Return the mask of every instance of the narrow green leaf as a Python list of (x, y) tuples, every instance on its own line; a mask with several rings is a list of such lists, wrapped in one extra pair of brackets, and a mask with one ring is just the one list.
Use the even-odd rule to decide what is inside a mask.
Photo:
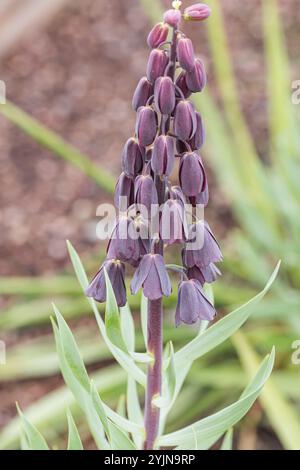
[[(286, 450), (300, 450), (300, 415), (296, 413), (294, 409), (281, 392), (272, 378), (271, 378), (265, 387), (260, 397), (260, 401), (265, 411), (272, 426)], [(231, 338), (246, 371), (248, 375), (251, 375), (257, 366), (258, 362), (258, 357), (242, 332), (238, 332)]]
[(111, 443), (112, 450), (136, 450), (136, 448), (134, 444), (131, 440), (125, 433), (125, 432), (118, 427), (118, 426), (113, 423), (109, 421), (110, 445)]
[[(132, 377), (128, 376), (127, 383), (127, 411), (128, 417), (131, 422), (135, 423), (143, 428), (143, 415), (140, 404), (138, 394), (136, 381)], [(144, 436), (136, 433), (132, 433), (133, 440), (137, 448), (137, 449), (141, 449), (144, 440)]]
[(176, 450), (186, 450), (194, 448), (196, 438), (200, 449), (205, 449), (210, 447), (229, 429), (242, 419), (252, 406), (257, 398), (270, 375), (274, 364), (275, 353), (274, 348), (270, 355), (265, 358), (253, 380), (247, 388), (247, 394), (244, 393), (238, 401), (222, 410), (191, 425), (179, 431), (160, 437), (157, 442), (159, 446), (178, 446)]
[(28, 450), (37, 450), (41, 451), (50, 450), (44, 438), (36, 428), (30, 423), (22, 412), (17, 404), (18, 413), (20, 417), (22, 430), (23, 434), (23, 438), (25, 438), (25, 442), (27, 445)]
[(233, 429), (231, 428), (226, 434), (223, 441), (221, 448), (222, 451), (227, 451), (232, 450), (233, 444)]
[(68, 408), (67, 412), (68, 428), (68, 450), (83, 450), (83, 447), (79, 433), (70, 410)]
[(180, 368), (188, 362), (195, 360), (208, 352), (226, 340), (242, 326), (253, 312), (255, 305), (262, 300), (271, 287), (277, 276), (281, 263), (278, 264), (264, 290), (248, 302), (234, 311), (205, 331), (202, 335), (198, 336), (175, 354), (176, 368)]
[(120, 308), (120, 316), (122, 336), (127, 349), (130, 353), (135, 351), (135, 327), (133, 317), (129, 306), (128, 304), (124, 307)]

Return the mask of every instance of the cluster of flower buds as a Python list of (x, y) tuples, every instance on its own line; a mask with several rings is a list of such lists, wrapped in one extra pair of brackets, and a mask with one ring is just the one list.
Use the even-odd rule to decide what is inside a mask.
[[(182, 20), (202, 21), (210, 16), (210, 8), (203, 4), (189, 6), (182, 15), (180, 9), (181, 1), (174, 1), (172, 9), (165, 13), (162, 22), (154, 26), (148, 37), (148, 45), (151, 49), (148, 61), (146, 75), (139, 82), (134, 94), (132, 105), (137, 114), (134, 136), (126, 142), (122, 155), (122, 173), (116, 185), (115, 204), (121, 211), (115, 225), (107, 251), (107, 258), (87, 290), (87, 295), (100, 302), (106, 301), (105, 270), (112, 284), (118, 305), (123, 307), (126, 302), (126, 292), (124, 279), (125, 271), (124, 262), (136, 269), (131, 285), (132, 295), (142, 288), (150, 302), (171, 294), (171, 284), (164, 258), (164, 247), (181, 243), (184, 247), (182, 252), (183, 266), (178, 269), (181, 274), (176, 315), (176, 324), (184, 323), (192, 324), (199, 320), (212, 320), (215, 315), (215, 309), (206, 297), (203, 288), (204, 284), (214, 282), (221, 273), (215, 265), (223, 259), (218, 243), (208, 225), (203, 219), (195, 218), (195, 208), (199, 205), (206, 207), (209, 199), (208, 183), (203, 162), (199, 152), (205, 142), (205, 132), (202, 118), (188, 98), (194, 93), (202, 92), (206, 84), (206, 73), (202, 61), (195, 57), (192, 41), (180, 30)], [(148, 230), (152, 223), (153, 207), (159, 207), (158, 231), (151, 235)], [(179, 161), (179, 186), (172, 186), (169, 179), (174, 173), (176, 157)], [(187, 204), (194, 215), (192, 222), (188, 224)]]

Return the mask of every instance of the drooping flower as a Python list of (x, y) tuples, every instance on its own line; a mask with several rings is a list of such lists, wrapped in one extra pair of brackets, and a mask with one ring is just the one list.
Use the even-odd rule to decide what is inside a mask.
[(142, 147), (146, 147), (150, 145), (154, 142), (157, 133), (158, 121), (156, 112), (149, 106), (145, 106), (138, 109), (136, 125), (136, 134), (138, 138), (139, 143)]
[(134, 202), (134, 182), (132, 178), (128, 176), (123, 172), (120, 176), (117, 182), (115, 190), (115, 196), (114, 198), (115, 206), (122, 211), (126, 211)]
[(162, 22), (161, 22), (157, 24), (156, 24), (150, 32), (148, 36), (147, 42), (149, 47), (153, 49), (158, 48), (161, 44), (165, 42), (168, 36), (169, 28), (167, 24)]
[(191, 268), (197, 266), (201, 269), (207, 267), (212, 263), (216, 263), (222, 261), (223, 257), (218, 243), (206, 221), (201, 220), (193, 225), (190, 229), (187, 243), (183, 251), (183, 260), (184, 264), (187, 268)]
[(161, 135), (156, 138), (153, 149), (151, 160), (151, 166), (154, 173), (160, 176), (170, 176), (173, 170), (175, 160), (174, 139), (170, 136), (165, 135)]
[(151, 207), (158, 204), (158, 197), (157, 192), (154, 181), (150, 175), (141, 175), (136, 178), (135, 183), (135, 203), (141, 206), (144, 206), (147, 210), (149, 217), (151, 213)]
[(192, 42), (189, 38), (183, 37), (181, 37), (178, 42), (177, 49), (178, 60), (180, 64), (181, 67), (188, 72), (190, 72), (193, 70), (195, 63), (195, 59), (194, 50)]
[(166, 115), (170, 115), (172, 114), (176, 104), (174, 83), (170, 77), (159, 77), (155, 83), (154, 95), (155, 101), (155, 105), (157, 109), (161, 114)]
[(187, 152), (181, 158), (179, 171), (179, 175), (180, 185), (182, 190), (185, 195), (189, 197), (193, 196), (197, 196), (205, 190), (206, 184), (206, 176), (203, 164), (201, 158), (197, 153), (193, 152)]
[(106, 301), (106, 285), (104, 269), (105, 269), (107, 273), (113, 288), (117, 303), (119, 307), (124, 307), (126, 304), (126, 290), (124, 278), (125, 272), (125, 267), (123, 263), (116, 259), (107, 259), (102, 265), (100, 269), (93, 279), (90, 284), (86, 290), (87, 297), (92, 298), (98, 302), (102, 303)]
[(147, 77), (150, 82), (153, 83), (161, 76), (163, 76), (166, 68), (168, 64), (168, 58), (166, 54), (163, 50), (157, 49), (153, 49), (150, 54), (147, 67)]
[(200, 320), (212, 321), (216, 314), (215, 308), (213, 306), (205, 296), (199, 281), (194, 279), (186, 281), (182, 281), (179, 286), (178, 297), (178, 301), (176, 311), (176, 327), (183, 323), (190, 325), (194, 324)]
[(161, 238), (167, 246), (169, 246), (177, 243), (181, 244), (185, 242), (187, 237), (187, 226), (186, 215), (184, 206), (180, 200), (176, 199), (170, 199), (165, 202), (161, 213), (160, 232)]
[(133, 109), (137, 112), (139, 108), (146, 105), (149, 99), (153, 94), (153, 86), (146, 77), (143, 77), (139, 82), (136, 89), (133, 97), (132, 104)]
[(131, 290), (132, 294), (136, 294), (142, 286), (145, 297), (151, 300), (157, 300), (165, 296), (171, 296), (171, 284), (165, 265), (163, 257), (158, 254), (148, 254), (143, 257), (138, 268), (135, 273), (131, 283)]
[(212, 262), (210, 265), (206, 267), (200, 268), (197, 266), (192, 267), (187, 270), (187, 276), (190, 280), (194, 279), (198, 280), (203, 286), (206, 283), (210, 284), (215, 282), (220, 275), (221, 277), (221, 273), (219, 269)]
[(127, 262), (133, 266), (137, 266), (141, 257), (139, 240), (138, 239), (138, 235), (136, 233), (136, 228), (134, 224), (134, 220), (126, 215), (121, 215), (117, 220), (110, 239), (107, 250), (107, 257), (111, 259), (118, 259), (123, 262)]
[(174, 130), (176, 137), (182, 141), (186, 142), (192, 139), (197, 129), (197, 121), (195, 109), (193, 105), (190, 101), (186, 100), (181, 100), (177, 105), (175, 110), (174, 123)]
[(190, 97), (192, 93), (189, 89), (187, 85), (186, 78), (186, 72), (184, 71), (182, 71), (179, 75), (176, 80), (176, 87), (178, 87), (186, 99)]
[(128, 139), (124, 147), (122, 157), (122, 168), (125, 174), (130, 177), (134, 177), (138, 175), (142, 171), (144, 163), (143, 159), (143, 155), (139, 144), (136, 139), (132, 137), (132, 138)]
[(187, 72), (186, 75), (186, 82), (188, 87), (190, 91), (194, 93), (201, 92), (204, 88), (206, 84), (206, 79), (207, 81), (205, 69), (203, 62), (199, 59), (196, 59), (194, 65), (193, 69)]

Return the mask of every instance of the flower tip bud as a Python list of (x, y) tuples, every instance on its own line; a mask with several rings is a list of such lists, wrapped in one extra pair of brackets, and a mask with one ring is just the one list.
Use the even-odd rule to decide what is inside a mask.
[(207, 4), (198, 3), (198, 4), (191, 5), (191, 6), (185, 9), (183, 16), (185, 21), (201, 21), (205, 20), (210, 17), (210, 16), (212, 12), (209, 6), (205, 5)]
[(182, 15), (179, 9), (173, 9), (166, 11), (164, 14), (164, 22), (171, 26), (177, 28), (181, 20), (182, 16)]

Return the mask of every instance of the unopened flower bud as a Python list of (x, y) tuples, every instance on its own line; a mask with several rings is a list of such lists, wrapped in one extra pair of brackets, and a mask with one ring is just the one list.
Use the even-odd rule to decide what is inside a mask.
[(176, 85), (180, 90), (183, 94), (185, 98), (189, 98), (190, 97), (192, 93), (188, 87), (187, 85), (186, 78), (186, 72), (184, 71), (182, 71), (176, 80)]
[(149, 106), (139, 108), (137, 115), (136, 128), (136, 134), (138, 138), (139, 144), (143, 147), (147, 147), (153, 143), (157, 133), (158, 124), (158, 120), (156, 112)]
[(186, 142), (192, 139), (197, 129), (197, 120), (196, 116), (195, 109), (192, 103), (187, 100), (182, 100), (177, 104), (175, 112), (174, 123), (174, 130), (176, 137), (185, 142)]
[(128, 176), (123, 172), (120, 176), (116, 185), (114, 202), (115, 200), (115, 206), (122, 211), (127, 210), (134, 202), (134, 182), (132, 178)]
[(205, 68), (203, 63), (200, 59), (196, 59), (194, 68), (186, 74), (186, 82), (188, 87), (190, 91), (194, 93), (201, 92), (204, 88), (206, 84), (206, 73)]
[(168, 58), (166, 54), (163, 50), (157, 49), (155, 49), (151, 51), (148, 62), (147, 69), (147, 77), (150, 82), (154, 83), (157, 79), (158, 77), (163, 76), (168, 63)]
[(175, 160), (174, 141), (171, 136), (161, 135), (156, 138), (154, 145), (152, 157), (151, 162), (152, 169), (155, 174), (161, 176), (170, 176), (173, 170)]
[(211, 9), (205, 4), (200, 3), (192, 5), (185, 9), (184, 14), (184, 19), (187, 21), (202, 21), (207, 19), (211, 14)]
[(149, 99), (153, 94), (153, 85), (148, 81), (147, 77), (143, 77), (138, 84), (133, 97), (132, 104), (134, 110), (137, 111), (141, 106), (145, 106), (147, 103)]
[(178, 59), (181, 67), (187, 71), (192, 71), (194, 67), (195, 63), (194, 49), (193, 46), (192, 42), (189, 38), (185, 38), (181, 37), (178, 42), (177, 51)]
[(130, 177), (134, 177), (142, 171), (144, 162), (143, 161), (143, 156), (139, 144), (135, 138), (129, 138), (125, 145), (122, 156), (122, 168), (125, 174)]
[(180, 186), (184, 194), (189, 197), (196, 196), (204, 190), (206, 185), (206, 176), (204, 168), (200, 156), (194, 152), (186, 153), (181, 159), (179, 171)]
[(147, 209), (149, 217), (151, 214), (151, 209), (152, 205), (158, 204), (158, 197), (157, 192), (154, 181), (150, 175), (142, 175), (137, 177), (135, 181), (135, 203), (139, 205), (143, 206)]
[(161, 22), (155, 25), (149, 34), (147, 41), (148, 45), (153, 49), (158, 47), (163, 43), (165, 42), (168, 36), (169, 29), (167, 24)]
[(165, 23), (169, 24), (171, 27), (176, 28), (177, 28), (181, 20), (182, 16), (180, 10), (174, 9), (170, 9), (164, 13), (164, 19)]
[(160, 77), (156, 80), (155, 85), (154, 95), (155, 99), (155, 105), (157, 109), (161, 114), (166, 115), (171, 115), (175, 107), (176, 102), (175, 91), (174, 83), (170, 77)]

